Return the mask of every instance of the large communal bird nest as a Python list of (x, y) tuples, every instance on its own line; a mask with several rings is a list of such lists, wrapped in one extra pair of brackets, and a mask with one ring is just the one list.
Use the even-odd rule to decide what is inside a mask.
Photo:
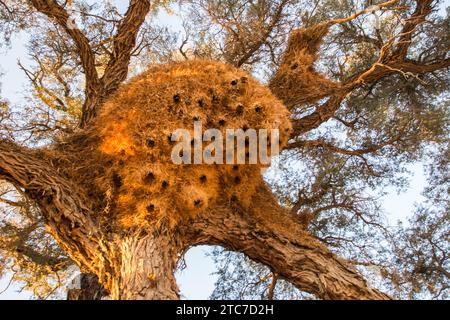
[[(202, 121), (204, 130), (211, 128), (219, 129), (225, 135), (225, 129), (269, 129), (278, 129), (280, 134), (280, 147), (286, 144), (291, 128), (289, 113), (282, 103), (264, 86), (246, 72), (221, 63), (196, 60), (153, 67), (146, 72), (133, 78), (105, 103), (90, 129), (60, 144), (61, 149), (74, 148), (70, 161), (76, 168), (71, 174), (84, 181), (94, 181), (89, 187), (102, 198), (102, 208), (98, 208), (98, 215), (116, 222), (113, 224), (127, 229), (144, 223), (157, 224), (164, 223), (173, 227), (182, 219), (193, 217), (207, 210), (218, 201), (234, 201), (245, 207), (251, 205), (250, 200), (258, 185), (262, 182), (261, 173), (262, 164), (173, 164), (171, 155), (175, 142), (171, 141), (171, 135), (177, 129), (182, 128), (193, 131), (194, 121)], [(200, 142), (206, 145), (211, 142)]]

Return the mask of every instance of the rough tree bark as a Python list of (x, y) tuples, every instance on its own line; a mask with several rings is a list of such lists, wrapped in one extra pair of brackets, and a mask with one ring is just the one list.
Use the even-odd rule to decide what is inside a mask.
[(52, 164), (51, 159), (44, 159), (44, 154), (16, 146), (12, 143), (1, 141), (0, 146), (0, 177), (21, 186), (40, 207), (50, 231), (57, 241), (73, 260), (78, 263), (83, 271), (96, 274), (111, 296), (116, 299), (175, 299), (179, 297), (174, 275), (179, 257), (191, 246), (203, 244), (223, 245), (231, 249), (243, 252), (253, 259), (269, 266), (282, 277), (292, 282), (301, 289), (327, 299), (387, 298), (387, 296), (368, 287), (360, 275), (306, 233), (301, 222), (279, 206), (269, 190), (262, 185), (253, 203), (259, 204), (253, 212), (245, 212), (236, 205), (235, 207), (224, 204), (169, 233), (163, 227), (158, 230), (142, 230), (124, 238), (107, 236), (92, 218), (88, 200), (83, 191), (58, 175), (58, 170)]
[(215, 210), (193, 222), (190, 227), (185, 229), (190, 243), (194, 245), (220, 245), (234, 251), (242, 252), (252, 259), (270, 267), (273, 272), (292, 283), (298, 288), (306, 292), (312, 292), (321, 299), (390, 299), (387, 295), (370, 287), (358, 272), (346, 262), (335, 255), (305, 231), (304, 226), (297, 216), (280, 207), (270, 190), (262, 184), (251, 202), (257, 204), (252, 212), (245, 211), (237, 205), (231, 208), (227, 205), (219, 206)]
[[(8, 181), (24, 191), (40, 208), (49, 231), (61, 247), (80, 267), (82, 272), (94, 274), (113, 299), (178, 299), (179, 295), (174, 274), (179, 259), (186, 250), (195, 245), (219, 245), (244, 253), (251, 258), (266, 265), (281, 278), (288, 280), (300, 289), (324, 299), (388, 299), (388, 296), (370, 287), (358, 272), (307, 233), (303, 223), (298, 218), (281, 207), (267, 187), (261, 185), (253, 200), (255, 204), (252, 211), (245, 211), (236, 204), (221, 204), (196, 218), (188, 221), (169, 233), (163, 226), (157, 229), (142, 229), (126, 236), (105, 232), (97, 220), (88, 191), (75, 184), (62, 174), (49, 154), (43, 151), (21, 147), (11, 142), (0, 140), (0, 179)], [(127, 76), (128, 66), (138, 31), (150, 9), (150, 1), (133, 0), (113, 39), (114, 56), (109, 63), (103, 77), (99, 78), (95, 68), (95, 58), (87, 38), (77, 29), (67, 28), (68, 13), (55, 0), (30, 0), (31, 4), (39, 11), (58, 23), (75, 42), (86, 77), (86, 97), (80, 127), (86, 127), (95, 116), (103, 101), (118, 88)], [(377, 64), (346, 82), (328, 87), (311, 99), (311, 103), (327, 95), (328, 100), (313, 113), (296, 121), (294, 134), (299, 135), (315, 128), (332, 117), (347, 94), (362, 84), (372, 83), (395, 72), (429, 72), (449, 66), (449, 59), (430, 65), (421, 65), (405, 59), (405, 39), (394, 56), (385, 56), (382, 49)], [(271, 83), (271, 89), (282, 100), (295, 104), (300, 102), (285, 98), (286, 89), (276, 83)], [(429, 13), (430, 1), (420, 1), (415, 14), (422, 18)], [(405, 28), (408, 33), (422, 20), (409, 20)], [(289, 70), (291, 61), (285, 60)], [(397, 1), (388, 1), (386, 6)]]

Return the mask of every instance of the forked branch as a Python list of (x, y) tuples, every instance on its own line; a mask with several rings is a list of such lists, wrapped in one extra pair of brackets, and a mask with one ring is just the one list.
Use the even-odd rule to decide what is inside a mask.
[(391, 299), (387, 295), (369, 286), (360, 274), (347, 263), (328, 250), (325, 246), (308, 234), (297, 217), (280, 207), (270, 191), (267, 187), (261, 186), (252, 200), (253, 206), (249, 211), (236, 205), (233, 210), (226, 205), (218, 207), (208, 215), (198, 218), (187, 229), (187, 237), (193, 245), (221, 245), (231, 250), (243, 252), (250, 258), (267, 266), (281, 278), (285, 279), (295, 285), (298, 289), (315, 295), (323, 299)]
[[(299, 106), (307, 104), (318, 104), (313, 112), (294, 121), (294, 135), (297, 136), (308, 132), (316, 128), (333, 117), (347, 96), (357, 88), (376, 83), (383, 78), (399, 72), (407, 77), (413, 77), (449, 67), (449, 59), (426, 64), (406, 59), (406, 53), (411, 44), (411, 40), (414, 32), (419, 25), (423, 23), (432, 10), (432, 0), (417, 1), (416, 10), (405, 24), (402, 31), (385, 42), (381, 48), (376, 62), (365, 70), (342, 82), (333, 81), (316, 71), (314, 65), (318, 58), (318, 52), (323, 39), (328, 33), (331, 25), (346, 23), (353, 20), (359, 16), (373, 11), (374, 7), (368, 8), (349, 17), (327, 21), (308, 28), (294, 30), (291, 34), (283, 61), (279, 68), (270, 82), (270, 87), (273, 93), (278, 97), (292, 110)], [(399, 1), (392, 0), (377, 5), (375, 9), (384, 9), (388, 10)]]
[(131, 0), (129, 7), (122, 21), (120, 22), (117, 34), (112, 38), (113, 46), (111, 57), (107, 65), (104, 75), (100, 79), (96, 67), (96, 57), (87, 37), (76, 25), (65, 8), (57, 3), (55, 0), (30, 0), (30, 2), (35, 9), (44, 14), (59, 25), (70, 37), (74, 41), (85, 75), (86, 82), (85, 95), (85, 101), (82, 108), (82, 114), (80, 123), (80, 127), (85, 127), (91, 119), (95, 117), (99, 108), (107, 96), (116, 91), (119, 85), (126, 79), (132, 51), (136, 44), (136, 39), (139, 31), (150, 9), (150, 1), (146, 0)]

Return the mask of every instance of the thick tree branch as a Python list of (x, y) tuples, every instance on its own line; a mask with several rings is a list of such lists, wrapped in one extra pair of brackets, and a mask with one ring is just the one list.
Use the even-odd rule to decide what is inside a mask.
[(82, 116), (80, 126), (83, 127), (86, 125), (88, 119), (92, 118), (96, 112), (96, 108), (100, 105), (103, 100), (104, 94), (104, 87), (101, 80), (99, 78), (95, 65), (95, 56), (93, 52), (88, 39), (74, 24), (70, 19), (68, 12), (54, 0), (30, 0), (31, 4), (40, 12), (44, 14), (57, 23), (61, 27), (62, 27), (75, 43), (85, 75), (86, 82), (85, 93), (85, 101), (82, 108)]
[(89, 201), (83, 196), (83, 192), (59, 174), (57, 169), (52, 164), (51, 159), (43, 152), (21, 147), (11, 142), (0, 140), (0, 179), (10, 182), (24, 190), (26, 195), (37, 204), (43, 215), (45, 223), (53, 236), (63, 250), (82, 268), (94, 272), (102, 278), (105, 283), (110, 281), (111, 268), (108, 262), (110, 251), (97, 224), (90, 217)]
[(333, 254), (322, 244), (307, 233), (303, 228), (296, 216), (289, 213), (280, 207), (267, 187), (262, 186), (252, 202), (254, 206), (249, 210), (245, 210), (236, 205), (233, 211), (226, 206), (219, 207), (209, 214), (193, 222), (187, 230), (187, 236), (193, 245), (207, 244), (224, 246), (229, 249), (242, 252), (252, 259), (269, 267), (282, 278), (292, 283), (299, 289), (313, 294), (324, 299), (390, 299), (387, 295), (369, 287), (361, 275), (348, 264)]
[(136, 39), (141, 26), (144, 22), (146, 16), (150, 10), (150, 1), (146, 0), (131, 0), (130, 5), (125, 15), (125, 17), (120, 23), (117, 34), (113, 37), (113, 44), (112, 57), (107, 66), (105, 73), (102, 78), (105, 86), (106, 94), (109, 94), (117, 89), (120, 84), (126, 79), (128, 72), (128, 68), (133, 50), (136, 44)]
[(409, 19), (407, 19), (404, 25), (395, 50), (394, 55), (397, 59), (402, 60), (406, 58), (409, 47), (410, 47), (413, 34), (418, 25), (424, 22), (427, 16), (431, 13), (433, 0), (416, 0), (416, 8), (414, 12)]
[(395, 64), (389, 65), (387, 66), (394, 68), (393, 72), (394, 71), (400, 70), (401, 72), (414, 75), (419, 75), (436, 71), (443, 69), (450, 68), (450, 58), (448, 58), (443, 60), (432, 63), (426, 64), (421, 64), (415, 61), (409, 60), (402, 61)]
[(353, 77), (337, 89), (333, 89), (334, 93), (330, 96), (326, 102), (318, 106), (314, 112), (300, 119), (293, 121), (294, 135), (299, 135), (310, 131), (317, 128), (323, 123), (327, 121), (335, 115), (335, 113), (340, 107), (346, 96), (356, 89), (362, 86), (375, 83), (388, 76), (397, 73), (402, 75), (406, 78), (413, 77), (424, 74), (447, 68), (450, 66), (450, 58), (430, 64), (420, 64), (414, 61), (407, 60), (403, 61), (390, 61), (386, 63), (376, 63), (368, 69), (357, 76)]
[(95, 57), (90, 45), (88, 38), (74, 25), (72, 24), (70, 16), (67, 11), (54, 0), (30, 0), (31, 4), (40, 12), (46, 15), (51, 20), (55, 22), (69, 35), (76, 45), (83, 69), (85, 73), (86, 81), (86, 95), (88, 96), (93, 94), (98, 91), (101, 85), (95, 65)]

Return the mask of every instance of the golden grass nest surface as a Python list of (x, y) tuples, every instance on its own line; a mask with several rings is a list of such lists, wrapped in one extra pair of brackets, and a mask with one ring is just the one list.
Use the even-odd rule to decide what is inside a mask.
[[(194, 120), (202, 120), (204, 131), (212, 127), (218, 129), (225, 135), (225, 129), (280, 129), (280, 148), (287, 143), (291, 128), (288, 109), (264, 86), (246, 72), (222, 63), (198, 60), (156, 66), (131, 80), (120, 88), (116, 94), (107, 101), (93, 124), (97, 150), (108, 162), (105, 172), (96, 181), (96, 187), (109, 197), (111, 204), (105, 214), (114, 216), (122, 227), (131, 227), (147, 223), (167, 223), (173, 227), (181, 219), (192, 217), (208, 209), (219, 199), (237, 201), (243, 206), (248, 206), (252, 196), (261, 180), (261, 165), (201, 164), (172, 164), (171, 155), (175, 142), (171, 141), (170, 136), (176, 129), (183, 128), (193, 132)], [(205, 147), (211, 142), (202, 142)]]

